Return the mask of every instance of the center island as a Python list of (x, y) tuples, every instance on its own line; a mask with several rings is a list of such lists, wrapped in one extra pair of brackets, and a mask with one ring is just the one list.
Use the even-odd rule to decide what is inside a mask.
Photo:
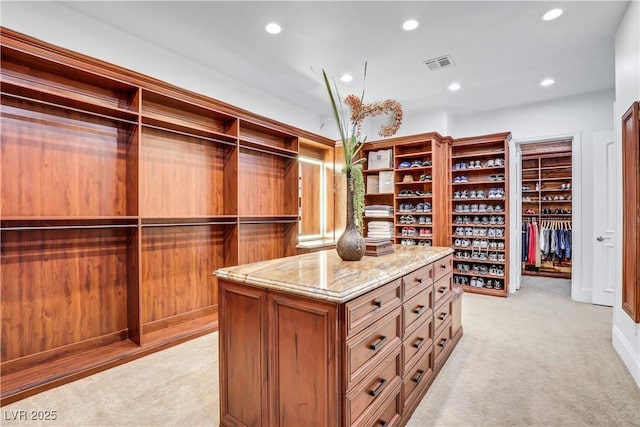
[(452, 286), (452, 248), (394, 245), (394, 253), (353, 262), (341, 260), (334, 249), (220, 269), (215, 272), (219, 289), (219, 342), (220, 426), (380, 426), (405, 425), (462, 335), (461, 314), (461, 290)]

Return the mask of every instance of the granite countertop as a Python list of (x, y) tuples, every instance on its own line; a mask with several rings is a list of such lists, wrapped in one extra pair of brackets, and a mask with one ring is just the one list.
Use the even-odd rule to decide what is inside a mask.
[(433, 247), (394, 245), (395, 252), (378, 257), (366, 256), (359, 261), (342, 261), (334, 249), (219, 269), (213, 273), (219, 278), (255, 286), (332, 302), (343, 303), (443, 257), (453, 252), (453, 249), (446, 247)]

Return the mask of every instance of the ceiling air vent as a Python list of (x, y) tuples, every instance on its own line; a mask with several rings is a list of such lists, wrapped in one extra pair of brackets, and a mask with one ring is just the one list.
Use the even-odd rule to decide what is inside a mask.
[(452, 59), (449, 55), (439, 57), (435, 58), (424, 61), (428, 68), (433, 71), (454, 66), (455, 64)]

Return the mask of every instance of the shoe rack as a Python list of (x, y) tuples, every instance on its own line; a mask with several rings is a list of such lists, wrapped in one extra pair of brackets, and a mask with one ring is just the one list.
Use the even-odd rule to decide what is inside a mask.
[(450, 245), (455, 249), (454, 258), (454, 285), (462, 286), (465, 291), (506, 297), (508, 293), (507, 285), (509, 281), (509, 204), (508, 148), (509, 132), (479, 137), (456, 139), (451, 146), (450, 171), (450, 192), (451, 214), (449, 226)]
[[(533, 144), (523, 147), (522, 168), (522, 221), (524, 228), (532, 221), (536, 221), (538, 228), (544, 224), (554, 227), (570, 228), (572, 220), (572, 154), (570, 141), (559, 141), (550, 143)], [(571, 278), (571, 260), (563, 259), (548, 260), (543, 258), (538, 266), (526, 262), (522, 262), (522, 274), (563, 278)]]
[(217, 330), (217, 281), (211, 272), (221, 267), (296, 254), (298, 220), (298, 156), (300, 138), (332, 147), (334, 141), (255, 115), (201, 95), (2, 29), (2, 139), (0, 165), (3, 187), (1, 203), (1, 259), (0, 284), (2, 320), (1, 400), (4, 404)]

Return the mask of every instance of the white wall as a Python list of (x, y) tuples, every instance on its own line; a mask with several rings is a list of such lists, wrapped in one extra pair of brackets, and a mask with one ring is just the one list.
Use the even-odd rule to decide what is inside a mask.
[[(634, 101), (640, 100), (640, 4), (637, 0), (629, 3), (627, 10), (617, 29), (615, 41), (615, 77), (616, 81), (614, 125), (615, 142), (620, 153), (619, 170), (622, 171), (621, 118), (624, 113)], [(616, 300), (614, 305), (613, 322), (613, 345), (640, 388), (640, 324), (636, 324), (621, 308), (622, 266), (622, 243), (620, 238), (618, 244), (618, 263), (616, 282)], [(620, 181), (620, 191), (619, 200), (622, 201), (622, 174), (618, 177)], [(617, 230), (622, 230), (622, 218), (620, 214)], [(620, 203), (620, 213), (622, 208)]]
[[(574, 136), (578, 145), (574, 150), (577, 164), (572, 174), (580, 180), (574, 183), (575, 193), (579, 193), (574, 199), (574, 240), (580, 245), (574, 249), (574, 255), (581, 260), (578, 269), (574, 269), (575, 287), (573, 291), (574, 299), (585, 302), (591, 302), (592, 283), (593, 235), (593, 153), (594, 136), (601, 132), (611, 131), (613, 126), (611, 122), (614, 94), (612, 90), (570, 97), (550, 102), (526, 105), (481, 113), (455, 116), (455, 121), (451, 134), (455, 138), (500, 132), (511, 131), (514, 141), (533, 140), (542, 140), (555, 136)], [(511, 236), (519, 233), (518, 222), (512, 221)], [(518, 190), (512, 187), (512, 191)]]
[(1, 4), (2, 26), (62, 47), (121, 66), (195, 92), (200, 93), (244, 109), (318, 134), (335, 137), (336, 132), (334, 127), (328, 126), (321, 128), (321, 118), (293, 104), (209, 68), (204, 65), (95, 20), (57, 2), (5, 2)]

